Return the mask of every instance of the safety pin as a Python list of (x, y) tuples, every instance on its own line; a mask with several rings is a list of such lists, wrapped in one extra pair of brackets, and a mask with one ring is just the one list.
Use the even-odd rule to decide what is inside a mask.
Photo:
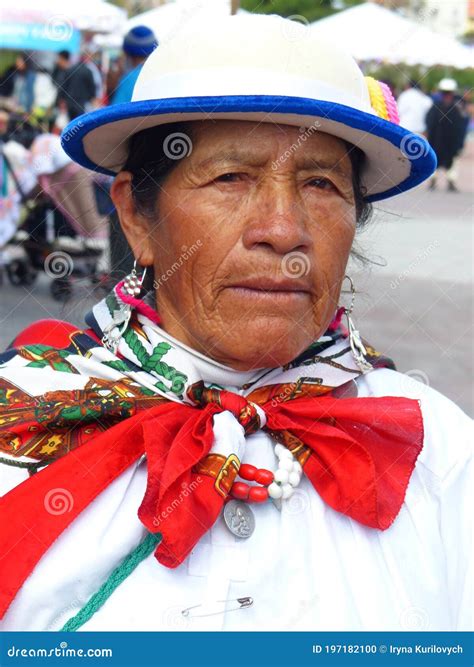
[(202, 617), (216, 615), (245, 608), (251, 606), (254, 601), (252, 597), (242, 597), (237, 599), (229, 600), (219, 600), (215, 602), (220, 604), (232, 601), (238, 602), (240, 606), (229, 609), (224, 609), (223, 611), (219, 611), (206, 614), (190, 614), (190, 611), (199, 607), (206, 606), (205, 603), (198, 604), (185, 609), (181, 612), (183, 616), (188, 617)]

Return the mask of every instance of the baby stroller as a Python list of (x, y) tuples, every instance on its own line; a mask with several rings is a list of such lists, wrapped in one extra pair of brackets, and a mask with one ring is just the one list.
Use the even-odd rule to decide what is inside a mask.
[(29, 210), (22, 225), (13, 238), (11, 243), (14, 247), (12, 259), (5, 269), (11, 285), (28, 286), (34, 283), (39, 273), (43, 271), (51, 278), (50, 293), (55, 300), (66, 301), (72, 296), (75, 279), (88, 279), (92, 285), (98, 284), (103, 276), (99, 269), (99, 264), (104, 248), (91, 246), (84, 240), (77, 236), (67, 219), (48, 197), (39, 197)]
[(38, 184), (34, 199), (22, 192), (21, 183), (16, 183), (27, 210), (27, 215), (9, 243), (10, 259), (6, 266), (7, 276), (13, 285), (32, 285), (41, 270), (51, 278), (50, 291), (54, 299), (66, 301), (72, 296), (75, 279), (88, 280), (94, 286), (106, 279), (103, 255), (107, 247), (108, 222), (107, 215), (113, 208), (108, 192), (108, 182), (96, 183), (91, 172), (71, 162), (62, 150), (59, 139), (56, 135), (45, 133), (36, 137), (31, 147), (31, 160)]

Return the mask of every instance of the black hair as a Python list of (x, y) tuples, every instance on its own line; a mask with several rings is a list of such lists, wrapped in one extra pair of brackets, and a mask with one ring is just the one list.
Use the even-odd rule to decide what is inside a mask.
[(67, 50), (62, 50), (58, 52), (58, 56), (68, 61), (70, 60), (70, 52)]

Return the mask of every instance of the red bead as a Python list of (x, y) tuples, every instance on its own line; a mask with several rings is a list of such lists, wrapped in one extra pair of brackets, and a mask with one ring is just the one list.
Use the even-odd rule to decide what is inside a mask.
[(255, 475), (257, 472), (257, 468), (250, 464), (243, 463), (240, 466), (238, 475), (243, 479), (251, 481), (255, 480)]
[(254, 478), (257, 483), (267, 486), (271, 484), (274, 480), (274, 475), (271, 471), (264, 469), (259, 469), (256, 473)]
[(258, 503), (267, 501), (269, 497), (268, 488), (255, 486), (250, 488), (248, 499), (251, 503), (252, 502)]
[(237, 499), (246, 500), (249, 496), (250, 486), (243, 482), (234, 482), (231, 488), (231, 495)]

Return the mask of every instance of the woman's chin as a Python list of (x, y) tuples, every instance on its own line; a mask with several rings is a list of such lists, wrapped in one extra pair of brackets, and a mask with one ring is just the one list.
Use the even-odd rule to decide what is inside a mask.
[(218, 352), (221, 362), (237, 370), (249, 370), (263, 368), (272, 368), (283, 366), (291, 361), (307, 348), (314, 338), (300, 335), (302, 333), (297, 328), (283, 329), (268, 327), (265, 334), (257, 333), (251, 326), (246, 333), (237, 334), (233, 341), (229, 341), (227, 345), (223, 345)]

